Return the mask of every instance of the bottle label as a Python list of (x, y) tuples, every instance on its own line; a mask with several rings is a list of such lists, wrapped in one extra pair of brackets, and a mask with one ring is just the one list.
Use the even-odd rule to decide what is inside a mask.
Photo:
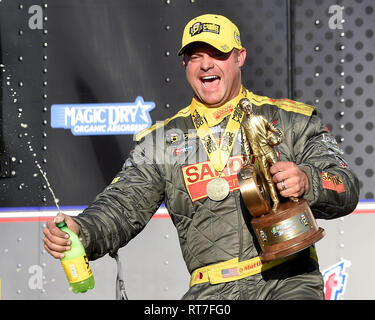
[(61, 263), (63, 267), (69, 282), (74, 283), (79, 282), (85, 280), (91, 276), (92, 276), (92, 271), (91, 271), (88, 259), (86, 255), (84, 255), (79, 257), (67, 260), (61, 261)]

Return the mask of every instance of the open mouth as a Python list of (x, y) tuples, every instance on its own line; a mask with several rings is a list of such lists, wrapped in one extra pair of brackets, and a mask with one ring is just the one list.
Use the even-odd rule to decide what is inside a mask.
[(213, 75), (209, 75), (211, 76), (205, 76), (200, 78), (201, 81), (204, 88), (210, 88), (217, 85), (219, 82), (221, 78), (219, 76)]

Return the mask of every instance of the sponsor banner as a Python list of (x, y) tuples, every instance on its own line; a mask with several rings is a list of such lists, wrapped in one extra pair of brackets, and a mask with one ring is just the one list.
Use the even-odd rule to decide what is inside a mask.
[(364, 200), (360, 200), (353, 214), (375, 214), (375, 200), (373, 199), (362, 199)]
[[(6, 208), (0, 208), (0, 223), (25, 222), (42, 222), (50, 220), (54, 218), (58, 214), (58, 210), (54, 207), (10, 207)], [(60, 209), (62, 213), (72, 216), (76, 216), (84, 210), (88, 206), (75, 206), (70, 207), (61, 207)], [(168, 212), (163, 203), (154, 215), (152, 219), (169, 218)]]
[(333, 265), (322, 271), (324, 282), (324, 291), (326, 300), (337, 300), (342, 299), (345, 292), (345, 288), (347, 283), (348, 278), (348, 274), (345, 269), (351, 266), (351, 262), (344, 259), (341, 259), (340, 261)]
[[(58, 214), (57, 208), (53, 207), (4, 207), (0, 209), (0, 223), (23, 222), (33, 222), (37, 221), (41, 222), (50, 220)], [(353, 214), (375, 214), (375, 200), (361, 200)], [(73, 216), (75, 216), (82, 212), (87, 206), (68, 206), (66, 207), (61, 207), (61, 212)], [(152, 219), (170, 218), (170, 216), (164, 204), (163, 203), (154, 215)], [(233, 185), (239, 188), (237, 180), (237, 185)], [(236, 168), (236, 165), (233, 166)]]
[[(0, 223), (11, 222), (21, 222), (46, 221), (50, 220), (58, 214), (58, 210), (54, 207), (10, 207), (6, 208), (0, 208)], [(86, 208), (84, 207), (80, 207), (61, 207), (61, 212), (71, 216), (76, 216)]]
[(128, 103), (102, 103), (80, 104), (53, 104), (51, 107), (51, 128), (59, 128), (70, 129), (73, 135), (77, 136), (88, 135), (110, 135), (135, 134), (142, 130), (150, 127), (152, 122), (149, 112), (155, 108), (155, 102), (145, 102), (141, 96), (138, 96), (134, 102)]
[[(181, 168), (186, 188), (193, 202), (207, 197), (207, 185), (210, 181), (218, 176), (218, 172), (216, 172), (211, 162), (209, 161), (202, 162), (185, 166)], [(226, 179), (229, 184), (230, 188), (230, 192), (240, 189), (237, 178), (237, 173), (241, 168), (243, 163), (243, 159), (242, 154), (238, 156), (234, 156), (229, 158), (227, 166), (224, 168), (222, 177)]]

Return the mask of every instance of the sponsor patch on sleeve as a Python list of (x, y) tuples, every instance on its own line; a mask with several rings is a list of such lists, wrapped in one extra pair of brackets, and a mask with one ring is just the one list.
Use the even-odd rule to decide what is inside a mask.
[(324, 189), (332, 190), (338, 192), (336, 193), (341, 193), (345, 192), (345, 187), (343, 181), (337, 176), (330, 175), (328, 172), (322, 172), (321, 175), (322, 185)]

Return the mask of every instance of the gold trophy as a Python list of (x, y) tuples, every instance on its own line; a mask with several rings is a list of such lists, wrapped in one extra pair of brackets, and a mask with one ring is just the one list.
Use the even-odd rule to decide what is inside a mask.
[(276, 153), (273, 147), (281, 143), (283, 139), (283, 133), (277, 129), (262, 116), (253, 114), (251, 102), (245, 98), (240, 100), (239, 104), (246, 117), (241, 125), (241, 136), (244, 153), (244, 165), (237, 175), (241, 194), (245, 204), (253, 217), (251, 223), (262, 250), (260, 257), (264, 262), (287, 256), (304, 249), (323, 238), (325, 234), (324, 230), (318, 226), (306, 200), (292, 197), (285, 202), (280, 202), (269, 168), (277, 161)]

